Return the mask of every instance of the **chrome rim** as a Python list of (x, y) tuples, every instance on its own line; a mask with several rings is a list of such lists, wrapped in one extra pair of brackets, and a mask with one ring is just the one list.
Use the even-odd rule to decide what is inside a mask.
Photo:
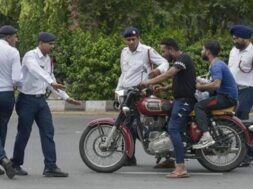
[(125, 145), (122, 133), (120, 130), (117, 130), (113, 137), (113, 140), (111, 144), (110, 148), (105, 150), (101, 148), (101, 145), (108, 135), (112, 127), (111, 125), (100, 125), (96, 127), (92, 128), (86, 137), (84, 143), (84, 151), (88, 160), (95, 166), (104, 168), (111, 167), (119, 163), (124, 156), (125, 149)]

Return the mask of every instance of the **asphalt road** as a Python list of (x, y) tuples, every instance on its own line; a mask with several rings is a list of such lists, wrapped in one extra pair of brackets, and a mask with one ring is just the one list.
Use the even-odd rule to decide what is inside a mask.
[[(182, 189), (214, 189), (222, 188), (237, 189), (252, 188), (253, 163), (250, 168), (238, 168), (228, 173), (214, 173), (210, 172), (204, 168), (195, 160), (190, 160), (186, 162), (191, 177), (183, 179), (168, 179), (164, 176), (171, 170), (159, 170), (153, 169), (155, 162), (154, 157), (145, 154), (139, 142), (137, 146), (136, 154), (138, 167), (124, 167), (114, 173), (107, 174), (97, 173), (90, 170), (82, 161), (79, 154), (78, 145), (81, 134), (88, 122), (95, 118), (102, 117), (106, 117), (115, 116), (110, 114), (104, 115), (92, 115), (73, 113), (58, 113), (53, 115), (55, 126), (55, 139), (58, 159), (57, 163), (60, 168), (71, 175), (67, 178), (46, 178), (41, 175), (44, 167), (39, 136), (37, 128), (35, 124), (26, 150), (24, 168), (29, 172), (29, 176), (17, 176), (12, 180), (8, 179), (6, 175), (0, 176), (0, 189), (71, 189), (126, 189), (138, 189), (153, 189), (157, 188), (161, 189), (165, 188)], [(6, 148), (7, 153), (11, 158), (12, 154), (13, 145), (16, 133), (17, 116), (13, 114), (9, 126)]]

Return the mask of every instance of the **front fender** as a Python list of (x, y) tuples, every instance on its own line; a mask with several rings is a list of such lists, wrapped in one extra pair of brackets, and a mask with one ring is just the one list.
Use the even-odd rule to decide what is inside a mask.
[(93, 127), (101, 124), (105, 124), (114, 125), (115, 119), (111, 118), (97, 118), (99, 119), (92, 120), (92, 121), (88, 123), (88, 127)]
[[(132, 135), (130, 129), (123, 124), (119, 126), (122, 131), (125, 142), (126, 148), (126, 153), (128, 157), (132, 157), (134, 150), (134, 144)], [(88, 127), (94, 127), (98, 125), (108, 124), (113, 126), (115, 122), (115, 119), (111, 118), (98, 118), (100, 119), (96, 119), (90, 122), (89, 121)]]
[(233, 122), (233, 123), (241, 128), (244, 133), (246, 141), (246, 142), (248, 145), (252, 145), (253, 142), (252, 139), (251, 135), (250, 135), (248, 130), (246, 126), (244, 125), (240, 119), (235, 116), (231, 117), (232, 116), (220, 116), (215, 118), (220, 119), (227, 120)]

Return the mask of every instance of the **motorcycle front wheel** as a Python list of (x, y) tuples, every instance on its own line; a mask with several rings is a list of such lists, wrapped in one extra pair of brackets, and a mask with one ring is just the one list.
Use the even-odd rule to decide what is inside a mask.
[(211, 171), (218, 172), (226, 172), (230, 171), (239, 166), (239, 165), (243, 160), (247, 152), (247, 147), (245, 142), (244, 135), (240, 127), (231, 122), (222, 120), (216, 120), (216, 130), (218, 131), (218, 135), (215, 139), (216, 143), (212, 146), (204, 149), (196, 150), (196, 154), (198, 158), (199, 163), (206, 168)]
[(126, 143), (121, 130), (117, 129), (113, 136), (109, 146), (106, 149), (100, 145), (105, 141), (112, 128), (112, 125), (106, 124), (101, 124), (91, 127), (87, 127), (84, 131), (80, 139), (79, 144), (79, 151), (82, 159), (85, 164), (91, 169), (97, 172), (110, 173), (115, 171), (119, 169), (123, 166), (126, 161), (127, 157), (126, 152)]

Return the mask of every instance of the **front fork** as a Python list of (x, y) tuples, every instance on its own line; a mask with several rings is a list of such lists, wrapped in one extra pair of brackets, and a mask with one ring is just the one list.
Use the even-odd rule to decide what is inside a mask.
[(104, 142), (101, 144), (101, 148), (104, 149), (108, 149), (109, 148), (111, 144), (112, 138), (117, 129), (118, 128), (114, 125), (110, 131)]
[(115, 121), (114, 125), (113, 126), (105, 140), (101, 145), (101, 148), (104, 149), (108, 149), (110, 147), (112, 139), (114, 138), (111, 138), (115, 135), (114, 134), (122, 121), (124, 119), (123, 115), (124, 116), (123, 112), (120, 112), (120, 113), (116, 120)]
[[(121, 125), (120, 128), (122, 131), (123, 136), (126, 147), (126, 154), (128, 157), (132, 157), (134, 150), (134, 143), (132, 135), (130, 129), (124, 125)], [(117, 127), (115, 126), (113, 126), (111, 130), (105, 140), (106, 141), (102, 143), (100, 147), (102, 148), (100, 149), (106, 150), (111, 146), (114, 134), (117, 132)]]

